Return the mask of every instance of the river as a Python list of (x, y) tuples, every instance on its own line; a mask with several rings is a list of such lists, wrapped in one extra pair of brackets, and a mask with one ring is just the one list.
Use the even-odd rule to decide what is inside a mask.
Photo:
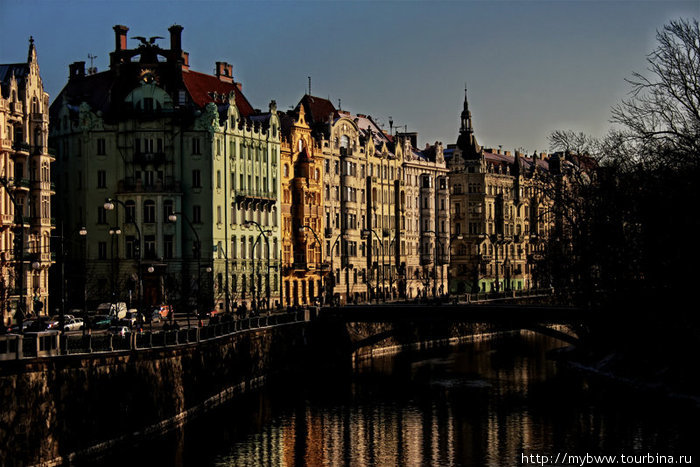
[[(292, 376), (209, 413), (161, 439), (111, 453), (101, 463), (111, 465), (244, 466), (405, 465), (409, 466), (554, 465), (555, 456), (560, 455), (559, 465), (581, 465), (586, 456), (615, 455), (617, 464), (625, 460), (656, 460), (691, 460), (700, 463), (699, 446), (698, 411), (670, 402), (636, 394), (623, 387), (616, 387), (567, 369), (546, 357), (550, 351), (564, 345), (555, 339), (525, 332), (429, 352), (380, 357), (357, 363), (355, 367)], [(595, 465), (591, 456), (588, 465)]]

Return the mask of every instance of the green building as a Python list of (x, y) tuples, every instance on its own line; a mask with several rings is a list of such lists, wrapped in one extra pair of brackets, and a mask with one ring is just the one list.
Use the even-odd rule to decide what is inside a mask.
[(55, 176), (57, 191), (55, 208), (62, 223), (65, 272), (53, 282), (58, 297), (62, 280), (66, 280), (69, 307), (93, 307), (97, 302), (126, 301), (133, 308), (167, 304), (203, 311), (232, 309), (237, 303), (273, 305), (279, 300), (280, 213), (278, 205), (280, 136), (275, 101), (271, 102), (267, 114), (253, 108), (242, 92), (242, 85), (234, 80), (232, 66), (225, 62), (217, 62), (215, 76), (190, 70), (188, 53), (182, 50), (181, 25), (170, 26), (170, 49), (162, 49), (156, 42), (158, 38), (135, 38), (141, 42), (136, 48), (127, 48), (127, 26), (116, 25), (114, 51), (110, 53), (110, 69), (100, 72), (80, 61), (70, 65), (69, 80), (50, 108), (51, 146), (57, 149)]

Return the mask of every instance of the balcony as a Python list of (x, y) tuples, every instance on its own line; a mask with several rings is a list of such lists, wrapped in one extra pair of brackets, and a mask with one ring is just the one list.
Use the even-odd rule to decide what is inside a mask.
[(276, 203), (277, 197), (274, 192), (249, 190), (236, 190), (236, 201), (239, 205), (250, 206), (248, 205), (257, 206), (258, 205), (269, 208)]
[(21, 178), (15, 178), (14, 181), (14, 188), (17, 189), (25, 190), (29, 190), (31, 186), (31, 182), (29, 179)]
[(133, 154), (133, 162), (136, 164), (146, 165), (149, 164), (158, 165), (162, 164), (166, 161), (165, 152), (138, 152)]
[(15, 142), (13, 146), (14, 151), (15, 151), (20, 154), (25, 155), (29, 155), (30, 150), (31, 148), (29, 144), (24, 142)]
[(17, 114), (22, 115), (23, 113), (23, 106), (22, 102), (16, 101), (17, 102), (13, 102), (10, 104), (10, 108), (11, 112)]

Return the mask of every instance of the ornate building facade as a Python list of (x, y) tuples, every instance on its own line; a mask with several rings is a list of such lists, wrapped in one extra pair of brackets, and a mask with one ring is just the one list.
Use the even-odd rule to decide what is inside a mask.
[(405, 248), (402, 241), (402, 251), (405, 251), (406, 262), (407, 294), (408, 298), (441, 295), (447, 293), (449, 254), (451, 241), (450, 234), (450, 204), (448, 185), (448, 171), (444, 157), (442, 144), (438, 142), (420, 151), (416, 148), (417, 134), (413, 133), (401, 137), (404, 154), (405, 207), (404, 212), (405, 219), (402, 223), (405, 239)]
[(452, 237), (456, 239), (451, 250), (450, 292), (459, 294), (463, 293), (509, 291), (535, 288), (542, 285), (537, 275), (536, 265), (553, 224), (549, 200), (545, 199), (538, 183), (537, 172), (550, 170), (546, 153), (529, 157), (517, 151), (513, 153), (484, 148), (476, 142), (465, 90), (465, 97), (461, 119), (460, 132), (457, 143), (449, 152), (452, 229)]
[(295, 110), (281, 116), (282, 124), (281, 161), (282, 233), (283, 304), (287, 306), (300, 305), (308, 305), (322, 301), (325, 297), (323, 241), (323, 183), (322, 160), (318, 155), (321, 149), (311, 135), (311, 129), (306, 121), (304, 106), (300, 106)]
[(54, 157), (48, 150), (49, 97), (43, 87), (34, 40), (30, 38), (27, 62), (0, 65), (0, 300), (2, 323), (7, 324), (8, 320), (21, 318), (18, 313), (44, 315), (49, 312), (48, 299), (49, 286), (48, 269), (54, 261), (51, 252), (51, 235), (55, 223), (51, 213), (51, 198), (54, 193), (54, 188), (51, 182), (51, 167)]
[[(242, 93), (242, 85), (234, 80), (232, 65), (217, 61), (214, 76), (197, 72), (189, 68), (189, 54), (182, 49), (182, 26), (170, 26), (170, 49), (161, 48), (153, 37), (134, 48), (127, 48), (127, 26), (114, 26), (115, 44), (108, 71), (85, 70), (84, 61), (71, 64), (69, 80), (51, 107), (52, 143), (58, 150), (56, 182), (61, 196), (57, 206), (62, 216), (68, 244), (78, 244), (68, 250), (69, 275), (82, 290), (72, 290), (71, 303), (80, 304), (86, 296), (89, 302), (128, 301), (133, 307), (169, 303), (201, 311), (230, 309), (235, 303), (273, 304), (279, 297), (280, 214), (278, 204), (279, 187), (280, 127), (274, 100), (265, 114), (254, 109)], [(84, 225), (86, 232), (84, 245), (77, 243), (73, 233)]]

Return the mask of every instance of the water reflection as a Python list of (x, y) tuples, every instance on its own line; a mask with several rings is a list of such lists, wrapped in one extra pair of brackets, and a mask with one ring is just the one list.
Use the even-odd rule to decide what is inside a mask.
[[(275, 389), (248, 396), (191, 424), (179, 432), (134, 451), (141, 461), (155, 456), (158, 465), (285, 466), (385, 465), (430, 466), (465, 465), (521, 465), (521, 455), (567, 453), (574, 454), (693, 454), (699, 432), (692, 422), (697, 413), (654, 401), (639, 399), (560, 369), (545, 356), (547, 352), (562, 344), (549, 338), (528, 334), (520, 336), (505, 336), (492, 341), (474, 343), (429, 354), (377, 358), (357, 364), (353, 371), (304, 375)], [(112, 461), (124, 461), (122, 455)]]

